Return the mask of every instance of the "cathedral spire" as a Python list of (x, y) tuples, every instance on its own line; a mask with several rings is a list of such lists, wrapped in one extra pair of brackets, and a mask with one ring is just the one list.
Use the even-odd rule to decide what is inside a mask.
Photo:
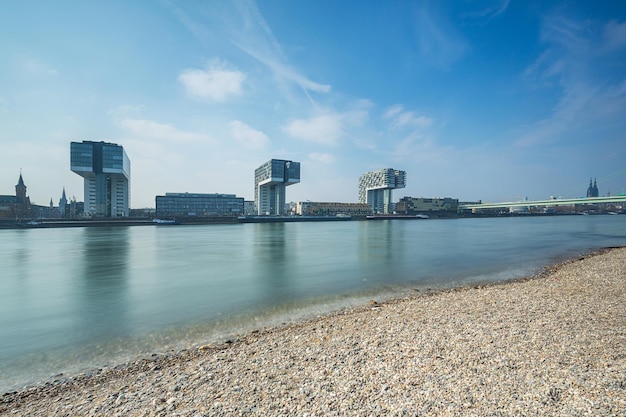
[(59, 202), (59, 213), (61, 217), (65, 217), (66, 213), (67, 200), (66, 196), (65, 187), (63, 187), (62, 197), (61, 198)]

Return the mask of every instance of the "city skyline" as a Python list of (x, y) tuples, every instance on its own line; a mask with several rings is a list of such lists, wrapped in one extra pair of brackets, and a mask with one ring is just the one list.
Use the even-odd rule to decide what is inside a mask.
[(84, 201), (82, 178), (71, 172), (67, 143), (87, 140), (120, 143), (133, 158), (132, 208), (154, 207), (154, 197), (169, 192), (226, 193), (254, 199), (252, 172), (263, 161), (273, 158), (302, 161), (302, 184), (289, 189), (289, 201), (357, 201), (359, 175), (391, 165), (407, 172), (406, 196), (454, 197), (463, 200), (497, 201), (585, 196), (589, 177), (597, 178), (600, 195), (623, 193), (626, 186), (626, 73), (626, 6), (618, 2), (516, 2), (446, 3), (425, 1), (365, 4), (357, 1), (277, 2), (180, 2), (81, 4), (36, 1), (4, 5), (0, 21), (6, 35), (0, 38), (0, 49), (5, 65), (0, 65), (0, 194), (11, 194), (21, 167), (33, 204), (57, 203), (64, 187), (68, 197)]

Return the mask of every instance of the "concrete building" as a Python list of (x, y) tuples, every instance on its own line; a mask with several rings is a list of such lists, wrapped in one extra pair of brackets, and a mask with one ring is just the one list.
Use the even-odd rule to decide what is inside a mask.
[(393, 213), (394, 207), (392, 200), (392, 190), (398, 188), (404, 188), (406, 185), (406, 172), (389, 168), (369, 172), (360, 176), (359, 182), (359, 202), (368, 204), (374, 213)]
[(232, 217), (244, 215), (244, 199), (232, 194), (216, 194), (182, 193), (166, 193), (166, 196), (156, 196), (156, 217)]
[(285, 215), (286, 194), (285, 190), (287, 186), (300, 182), (300, 163), (291, 161), (275, 159), (272, 159), (259, 167), (255, 171), (255, 209), (257, 215)]
[(129, 216), (130, 191), (130, 161), (122, 146), (113, 143), (84, 141), (80, 142), (71, 142), (71, 170), (84, 178), (84, 194), (85, 214), (90, 216), (103, 217), (116, 217)]
[(371, 214), (372, 212), (371, 208), (365, 203), (352, 203), (330, 202), (316, 202), (306, 201), (306, 202), (297, 202), (296, 214), (301, 215), (324, 216), (346, 215), (355, 216), (366, 216)]

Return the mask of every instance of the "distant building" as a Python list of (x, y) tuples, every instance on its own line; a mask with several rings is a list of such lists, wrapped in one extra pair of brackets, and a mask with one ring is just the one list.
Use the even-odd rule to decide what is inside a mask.
[(17, 184), (15, 187), (15, 195), (0, 195), (0, 217), (11, 218), (29, 218), (33, 216), (32, 208), (30, 199), (27, 195), (27, 188), (23, 180), (21, 172)]
[(285, 215), (286, 194), (285, 190), (287, 186), (300, 182), (300, 163), (291, 161), (275, 159), (272, 159), (259, 167), (255, 171), (255, 207), (257, 215)]
[(166, 193), (166, 196), (156, 196), (156, 217), (230, 217), (243, 215), (244, 211), (244, 199), (232, 194), (209, 194), (187, 193)]
[(414, 214), (438, 212), (441, 213), (456, 213), (458, 209), (459, 205), (458, 199), (446, 198), (422, 198), (404, 197), (396, 204), (396, 212), (403, 214)]
[(80, 143), (71, 141), (71, 170), (84, 178), (84, 195), (85, 213), (90, 216), (105, 217), (112, 217), (129, 216), (130, 190), (130, 161), (122, 146), (113, 143), (84, 141)]
[(256, 214), (255, 207), (255, 202), (253, 201), (245, 200), (244, 203), (244, 215), (249, 216), (255, 215)]
[(301, 215), (324, 216), (346, 215), (355, 216), (366, 216), (372, 214), (372, 211), (369, 205), (365, 203), (352, 203), (330, 202), (316, 202), (306, 201), (306, 202), (297, 202), (296, 214)]
[(137, 218), (152, 218), (156, 216), (156, 209), (154, 208), (131, 208), (130, 211), (130, 217)]
[(392, 199), (392, 190), (398, 188), (404, 188), (406, 185), (406, 172), (389, 168), (362, 174), (359, 180), (359, 202), (368, 204), (374, 213), (392, 213), (394, 210)]
[(590, 178), (589, 188), (588, 186), (587, 193), (587, 197), (599, 197), (599, 193), (596, 180), (592, 181)]

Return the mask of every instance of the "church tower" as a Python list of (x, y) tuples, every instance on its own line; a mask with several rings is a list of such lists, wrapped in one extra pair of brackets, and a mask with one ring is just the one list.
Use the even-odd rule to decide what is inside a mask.
[(67, 201), (65, 190), (64, 186), (63, 189), (62, 196), (59, 202), (59, 209), (60, 217), (65, 217)]
[(20, 173), (18, 183), (15, 187), (16, 193), (16, 198), (15, 209), (17, 217), (29, 217), (31, 213), (30, 200), (26, 193), (27, 188), (24, 183), (23, 178), (21, 172)]
[(18, 184), (15, 186), (17, 201), (20, 204), (25, 204), (26, 200), (26, 193), (27, 187), (25, 186), (21, 172), (20, 173)]

